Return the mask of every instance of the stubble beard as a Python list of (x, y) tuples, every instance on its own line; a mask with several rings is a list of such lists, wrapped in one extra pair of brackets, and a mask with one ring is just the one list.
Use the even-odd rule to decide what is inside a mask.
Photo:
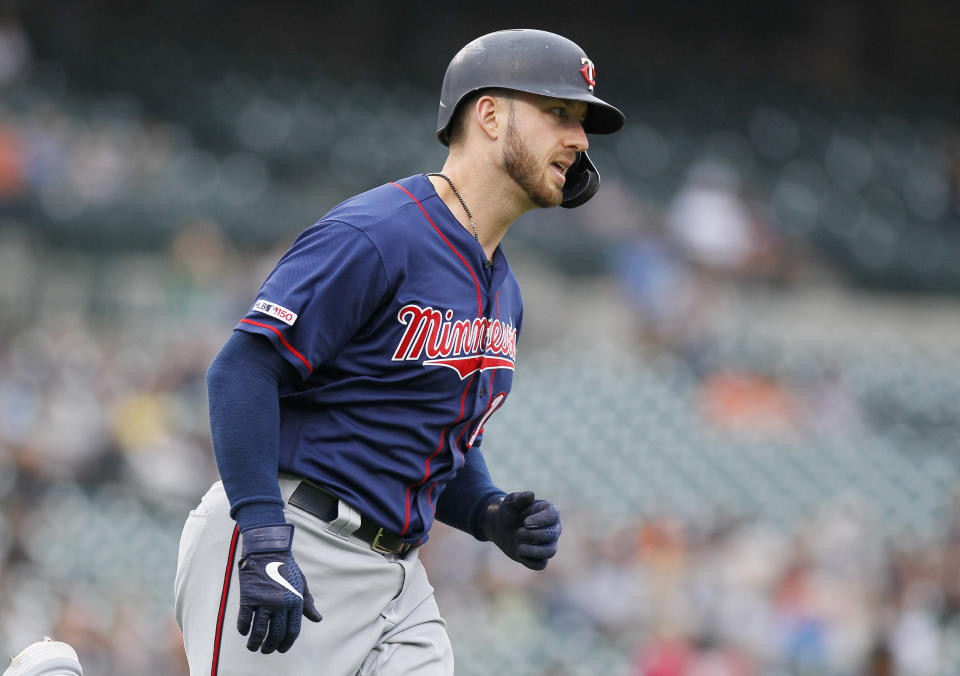
[(550, 185), (543, 175), (543, 168), (537, 162), (519, 134), (514, 123), (512, 108), (506, 132), (505, 147), (503, 157), (504, 167), (507, 173), (526, 194), (528, 198), (536, 207), (543, 208), (555, 207), (561, 204), (563, 197), (562, 190)]

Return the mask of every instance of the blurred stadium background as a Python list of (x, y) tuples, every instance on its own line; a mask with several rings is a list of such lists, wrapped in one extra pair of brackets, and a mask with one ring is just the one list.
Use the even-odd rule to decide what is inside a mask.
[(624, 109), (629, 125), (619, 136), (594, 138), (591, 154), (605, 179), (599, 196), (584, 209), (528, 214), (504, 242), (528, 303), (512, 402), (488, 426), (485, 453), (496, 479), (506, 488), (532, 487), (561, 503), (565, 518), (561, 554), (544, 574), (530, 574), (479, 543), (439, 525), (423, 553), (457, 652), (458, 674), (589, 675), (943, 675), (960, 673), (960, 134), (958, 88), (960, 5), (947, 2), (710, 2), (455, 6), (437, 3), (356, 3), (348, 8), (289, 2), (240, 6), (215, 0), (137, 4), (79, 1), (0, 3), (0, 653), (12, 654), (46, 634), (71, 643), (92, 675), (185, 674), (180, 638), (172, 617), (172, 582), (182, 519), (216, 475), (207, 430), (204, 371), (275, 261), (296, 234), (342, 198), (387, 180), (440, 167), (445, 153), (433, 137), (439, 86), (447, 60), (466, 41), (489, 30), (527, 25), (557, 31), (577, 40), (598, 64), (598, 94)]

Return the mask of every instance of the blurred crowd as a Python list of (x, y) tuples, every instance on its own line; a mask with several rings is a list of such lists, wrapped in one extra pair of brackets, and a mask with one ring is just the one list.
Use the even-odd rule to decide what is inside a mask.
[[(546, 576), (522, 574), (470, 547), (465, 555), (457, 535), (445, 533), (425, 552), (442, 609), (449, 615), (454, 636), (486, 645), (487, 654), (527, 653), (530, 661), (520, 669), (505, 669), (496, 673), (565, 674), (621, 673), (636, 676), (730, 676), (808, 674), (844, 674), (867, 676), (952, 674), (960, 667), (960, 586), (957, 576), (960, 553), (956, 516), (951, 532), (938, 542), (916, 547), (882, 538), (852, 505), (827, 505), (811, 520), (784, 532), (759, 518), (747, 520), (719, 519), (712, 523), (686, 524), (670, 518), (635, 520), (603, 528), (582, 512), (565, 521), (565, 549)], [(454, 570), (442, 564), (450, 558), (459, 564)], [(528, 621), (536, 630), (517, 628)], [(534, 642), (540, 650), (524, 648)]]
[[(899, 351), (857, 360), (890, 325), (866, 322), (842, 299), (831, 314), (799, 315), (809, 288), (835, 290), (872, 272), (920, 286), (953, 280), (958, 175), (949, 143), (957, 128), (927, 117), (823, 115), (785, 103), (729, 105), (698, 90), (654, 107), (618, 141), (598, 144), (592, 155), (605, 174), (602, 196), (577, 211), (529, 215), (506, 240), (528, 301), (515, 401), (491, 423), (487, 459), (505, 477), (529, 471), (533, 480), (567, 495), (561, 553), (544, 574), (532, 574), (467, 536), (439, 525), (422, 552), (456, 648), (459, 674), (730, 676), (806, 674), (931, 676), (960, 673), (960, 509), (954, 441), (960, 425), (955, 356), (949, 349), (927, 353), (908, 340)], [(363, 87), (347, 92), (336, 115), (319, 115), (327, 83), (252, 79), (240, 73), (219, 74), (213, 79), (208, 125), (231, 122), (219, 149), (185, 123), (147, 116), (135, 95), (77, 96), (62, 65), (32, 62), (29, 41), (13, 22), (0, 22), (0, 367), (0, 649), (12, 654), (46, 634), (74, 645), (88, 674), (174, 676), (187, 669), (171, 608), (179, 532), (185, 516), (216, 476), (207, 427), (205, 369), (284, 248), (335, 196), (407, 172), (436, 169), (430, 133), (391, 154), (373, 152), (392, 131), (383, 116), (420, 120), (406, 102), (374, 110)], [(957, 304), (949, 300), (922, 317), (942, 325), (907, 330), (917, 342), (949, 334)], [(743, 339), (761, 327), (788, 333), (793, 350), (785, 360)], [(694, 99), (717, 124), (743, 117), (745, 130), (706, 130), (703, 120), (675, 118)], [(911, 318), (918, 300), (895, 297), (884, 317)], [(537, 371), (523, 366), (544, 354), (544, 385), (534, 389)], [(903, 248), (905, 231), (919, 223), (919, 249)], [(598, 333), (617, 344), (602, 368)], [(314, 158), (312, 174), (292, 171), (296, 158)], [(362, 114), (367, 140), (345, 134)], [(233, 217), (250, 219), (256, 232), (234, 230)], [(763, 323), (760, 309), (786, 313)]]
[[(184, 673), (179, 633), (172, 621), (170, 596), (180, 522), (215, 474), (207, 433), (204, 371), (225, 329), (211, 330), (214, 320), (204, 317), (203, 299), (191, 292), (190, 274), (170, 258), (129, 257), (111, 262), (37, 248), (27, 230), (3, 229), (4, 274), (16, 279), (4, 285), (0, 350), (0, 462), (4, 468), (0, 520), (0, 643), (9, 654), (47, 634), (74, 645), (90, 674)], [(217, 314), (229, 308), (229, 295), (217, 297)]]

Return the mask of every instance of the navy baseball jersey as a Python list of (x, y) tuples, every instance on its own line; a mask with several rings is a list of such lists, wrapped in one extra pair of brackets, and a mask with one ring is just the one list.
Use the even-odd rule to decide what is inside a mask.
[(373, 189), (343, 202), (301, 234), (264, 282), (252, 307), (236, 328), (266, 336), (302, 377), (302, 381), (280, 385), (279, 471), (316, 481), (371, 518), (414, 544), (426, 540), (439, 494), (480, 441), (483, 425), (509, 395), (522, 319), (522, 301), (519, 286), (499, 246), (490, 265), (479, 242), (457, 221), (424, 175), (417, 175)]

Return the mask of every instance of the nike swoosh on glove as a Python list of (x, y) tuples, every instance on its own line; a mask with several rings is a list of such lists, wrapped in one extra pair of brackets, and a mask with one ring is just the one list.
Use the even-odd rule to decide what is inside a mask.
[(549, 559), (556, 554), (562, 529), (559, 511), (555, 505), (545, 500), (536, 500), (533, 491), (509, 493), (501, 502), (490, 505), (483, 516), (483, 531), (486, 538), (492, 541), (510, 558), (534, 570), (541, 570), (545, 568)]
[(243, 554), (238, 564), (239, 574), (240, 606), (237, 623), (238, 630), (243, 636), (249, 633), (247, 648), (252, 652), (260, 651), (265, 654), (288, 651), (300, 634), (302, 615), (315, 623), (323, 619), (315, 606), (306, 581), (291, 552), (294, 527), (291, 523), (250, 528), (242, 531)]

